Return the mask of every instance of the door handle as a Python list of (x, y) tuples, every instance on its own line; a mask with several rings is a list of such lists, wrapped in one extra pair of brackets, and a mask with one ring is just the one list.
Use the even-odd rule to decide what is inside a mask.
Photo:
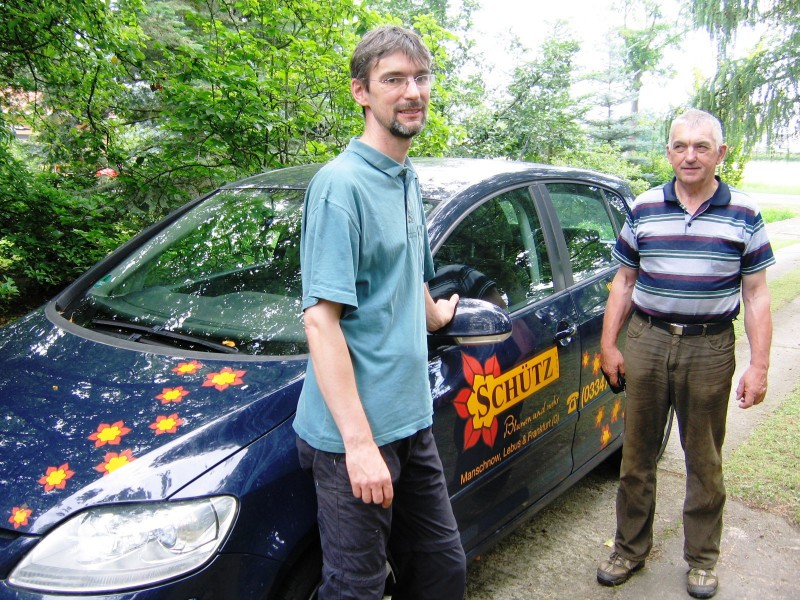
[[(564, 322), (559, 323), (559, 330), (555, 334), (555, 341), (559, 343), (560, 345), (565, 346), (571, 342), (573, 337), (577, 332), (577, 325), (573, 324), (568, 324)], [(562, 327), (566, 327), (562, 329)]]

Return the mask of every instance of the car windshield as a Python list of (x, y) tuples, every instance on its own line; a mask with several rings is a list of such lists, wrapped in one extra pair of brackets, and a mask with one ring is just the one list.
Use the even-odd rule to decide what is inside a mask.
[(84, 293), (67, 316), (79, 325), (131, 340), (154, 344), (166, 344), (190, 349), (266, 355), (293, 355), (308, 352), (301, 320), (301, 289), (299, 247), (301, 212), (304, 189), (222, 189), (154, 236)]

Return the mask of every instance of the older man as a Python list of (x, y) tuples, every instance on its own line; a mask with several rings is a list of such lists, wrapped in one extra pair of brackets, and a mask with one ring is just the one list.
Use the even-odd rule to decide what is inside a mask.
[[(736, 393), (740, 408), (748, 408), (763, 401), (766, 394), (772, 327), (765, 269), (775, 261), (758, 208), (748, 196), (730, 188), (714, 174), (727, 150), (719, 121), (707, 112), (691, 109), (677, 117), (672, 123), (666, 152), (676, 177), (669, 183), (638, 196), (613, 253), (622, 265), (615, 277), (606, 310), (601, 343), (602, 368), (613, 384), (623, 377), (627, 380), (626, 426), (617, 503), (617, 528), (613, 553), (597, 569), (597, 579), (602, 585), (620, 585), (644, 565), (652, 546), (656, 482), (656, 459), (670, 405), (674, 406), (688, 474), (684, 507), (684, 558), (688, 564), (687, 592), (695, 598), (711, 598), (719, 586), (715, 568), (719, 554), (725, 493), (721, 456), (735, 359), (732, 320), (738, 316), (742, 297), (746, 333), (750, 344), (750, 364), (741, 376)], [(617, 346), (618, 335), (631, 313), (624, 355)]]

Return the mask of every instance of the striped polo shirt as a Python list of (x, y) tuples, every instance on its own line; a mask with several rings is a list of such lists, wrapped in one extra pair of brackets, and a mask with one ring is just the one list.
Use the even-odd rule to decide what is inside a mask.
[(662, 186), (651, 189), (637, 197), (613, 251), (614, 257), (624, 265), (639, 271), (632, 298), (635, 309), (656, 318), (675, 323), (692, 324), (730, 321), (738, 315), (740, 308), (741, 276), (761, 271), (776, 262), (758, 206), (749, 196), (731, 188), (717, 178), (719, 185), (713, 196), (701, 206), (695, 215), (689, 215), (675, 195), (675, 180)]

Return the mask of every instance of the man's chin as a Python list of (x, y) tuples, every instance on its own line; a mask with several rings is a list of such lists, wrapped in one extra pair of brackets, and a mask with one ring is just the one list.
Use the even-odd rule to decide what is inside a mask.
[(411, 125), (404, 125), (397, 121), (395, 121), (391, 124), (390, 131), (394, 136), (406, 139), (411, 139), (422, 131), (425, 125), (425, 121)]

